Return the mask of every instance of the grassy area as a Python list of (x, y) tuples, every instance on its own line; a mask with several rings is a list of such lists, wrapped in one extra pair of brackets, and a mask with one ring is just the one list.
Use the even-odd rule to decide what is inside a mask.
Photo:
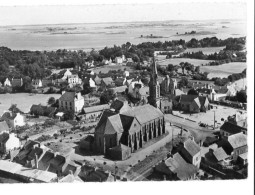
[(11, 105), (13, 104), (17, 104), (18, 108), (22, 111), (26, 113), (27, 112), (29, 112), (30, 108), (32, 105), (33, 104), (38, 104), (47, 105), (47, 102), (50, 97), (55, 97), (53, 98), (58, 99), (60, 96), (60, 94), (39, 94), (31, 95), (28, 93), (17, 93), (15, 94), (0, 94), (0, 115), (2, 115), (4, 111), (8, 110)]
[(216, 53), (214, 52), (218, 53), (219, 51), (224, 49), (226, 47), (222, 46), (224, 47), (212, 47), (196, 48), (188, 48), (183, 52), (181, 53), (186, 53), (190, 52), (189, 53), (202, 51), (203, 53), (207, 55), (212, 54)]
[(193, 64), (195, 66), (201, 66), (202, 64), (206, 64), (210, 62), (210, 60), (201, 60), (197, 59), (181, 58), (169, 58), (171, 59), (167, 59), (161, 62), (158, 62), (158, 65), (165, 66), (167, 66), (169, 64), (178, 65), (182, 62), (187, 62)]
[(133, 71), (129, 66), (119, 65), (106, 65), (104, 66), (95, 68), (95, 69), (92, 70), (97, 74), (100, 72), (103, 73), (108, 73), (109, 70), (116, 70), (116, 71), (120, 69), (123, 71), (125, 69), (130, 72)]

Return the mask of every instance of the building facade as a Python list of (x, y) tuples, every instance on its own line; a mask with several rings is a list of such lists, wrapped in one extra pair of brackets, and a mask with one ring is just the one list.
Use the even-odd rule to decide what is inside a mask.
[(79, 93), (73, 92), (63, 92), (61, 97), (59, 99), (59, 108), (63, 108), (67, 110), (70, 110), (76, 113), (81, 111), (84, 105), (84, 97), (82, 97), (80, 91)]

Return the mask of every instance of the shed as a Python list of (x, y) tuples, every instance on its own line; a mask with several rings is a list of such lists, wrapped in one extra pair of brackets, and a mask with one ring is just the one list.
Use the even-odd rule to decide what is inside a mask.
[(128, 147), (128, 146), (121, 144), (119, 145), (118, 145), (114, 147), (109, 149), (108, 154), (111, 158), (111, 159), (116, 160), (124, 160), (128, 159), (131, 155), (131, 148)]

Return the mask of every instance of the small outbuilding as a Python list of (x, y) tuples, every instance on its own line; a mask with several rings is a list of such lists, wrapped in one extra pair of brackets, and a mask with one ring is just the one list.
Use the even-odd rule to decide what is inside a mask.
[(108, 154), (111, 159), (116, 160), (124, 160), (128, 159), (131, 155), (131, 148), (125, 145), (121, 144), (118, 145), (114, 147), (109, 149)]

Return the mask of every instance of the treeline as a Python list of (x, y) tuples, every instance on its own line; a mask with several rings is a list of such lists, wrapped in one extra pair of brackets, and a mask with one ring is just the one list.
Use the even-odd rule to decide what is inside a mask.
[(246, 78), (246, 69), (245, 69), (240, 73), (235, 73), (230, 75), (226, 78), (223, 78), (215, 77), (210, 80), (214, 81), (215, 86), (216, 85), (223, 86), (230, 82), (233, 82), (241, 79)]
[(179, 57), (182, 58), (201, 59), (204, 60), (214, 60), (214, 62), (210, 62), (207, 64), (205, 65), (220, 65), (225, 63), (234, 62), (246, 62), (246, 52), (242, 52), (225, 50), (221, 50), (219, 53), (209, 54), (210, 55), (205, 54), (201, 51), (195, 52), (189, 52), (181, 54)]

